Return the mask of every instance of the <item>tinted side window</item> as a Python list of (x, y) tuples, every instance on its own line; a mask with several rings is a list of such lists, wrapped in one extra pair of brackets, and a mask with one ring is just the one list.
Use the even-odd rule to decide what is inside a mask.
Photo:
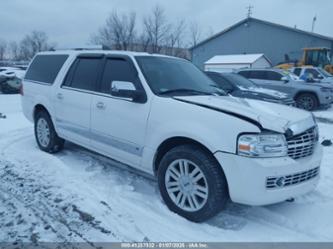
[(266, 79), (269, 80), (276, 81), (280, 81), (282, 77), (282, 75), (276, 72), (272, 71), (267, 71), (266, 74)]
[(295, 74), (298, 76), (300, 76), (302, 69), (300, 68), (295, 68), (293, 72)]
[(68, 57), (68, 55), (59, 55), (53, 54), (55, 55), (37, 55), (34, 59), (29, 68), (25, 76), (25, 79), (44, 83), (53, 84), (55, 79), (64, 63)]
[(88, 90), (95, 90), (97, 78), (100, 68), (102, 59), (98, 58), (79, 58), (73, 64), (65, 79), (64, 85), (79, 89)]
[(70, 88), (72, 80), (74, 73), (76, 69), (77, 63), (78, 65), (79, 60), (75, 60), (75, 61), (71, 66), (69, 70), (66, 75), (65, 79), (63, 83), (63, 86), (69, 86)]
[(265, 71), (255, 70), (253, 71), (249, 71), (249, 77), (247, 78), (256, 79), (266, 79), (266, 73)]
[(107, 59), (106, 62), (102, 78), (101, 91), (101, 92), (106, 93), (110, 93), (111, 87), (111, 82), (114, 81), (127, 81), (131, 82), (135, 84), (137, 80), (137, 73), (133, 67), (129, 62), (124, 59), (120, 58), (113, 58), (111, 59)]
[(305, 72), (307, 74), (312, 74), (314, 78), (318, 78), (319, 74), (317, 70), (313, 69), (306, 69)]
[(251, 72), (247, 71), (241, 71), (237, 73), (239, 74), (246, 78), (249, 78), (249, 73)]

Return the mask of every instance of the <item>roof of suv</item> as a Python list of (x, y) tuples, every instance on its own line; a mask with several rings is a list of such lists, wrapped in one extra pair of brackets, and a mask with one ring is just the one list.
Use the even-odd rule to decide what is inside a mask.
[(278, 73), (286, 72), (287, 70), (275, 68), (247, 68), (245, 69), (241, 69), (237, 70), (238, 72), (243, 71), (271, 71), (280, 72)]
[(66, 54), (70, 55), (89, 54), (113, 54), (118, 55), (137, 56), (157, 56), (162, 57), (177, 58), (179, 57), (175, 57), (159, 54), (155, 54), (144, 52), (122, 51), (124, 50), (58, 50), (54, 51), (47, 51), (39, 52), (38, 54), (50, 55), (55, 54)]

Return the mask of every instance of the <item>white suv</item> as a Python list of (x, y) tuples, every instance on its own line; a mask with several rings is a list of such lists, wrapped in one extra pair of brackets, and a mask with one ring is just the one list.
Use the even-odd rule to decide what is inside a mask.
[(237, 98), (226, 95), (203, 73), (188, 61), (171, 57), (141, 53), (114, 51), (57, 51), (39, 53), (32, 61), (23, 82), (22, 103), (25, 116), (35, 124), (35, 136), (40, 149), (47, 152), (54, 153), (62, 149), (65, 139), (143, 171), (156, 176), (162, 197), (170, 209), (190, 220), (198, 222), (205, 220), (220, 212), (229, 198), (234, 202), (252, 205), (262, 205), (284, 201), (297, 195), (303, 194), (313, 189), (318, 182), (322, 151), (318, 138), (318, 128), (311, 113), (286, 106), (254, 100)]

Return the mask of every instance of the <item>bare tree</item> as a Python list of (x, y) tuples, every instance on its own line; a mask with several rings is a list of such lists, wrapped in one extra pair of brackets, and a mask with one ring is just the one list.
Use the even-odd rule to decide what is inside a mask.
[(20, 55), (21, 59), (26, 60), (30, 59), (38, 52), (52, 49), (55, 45), (51, 45), (48, 41), (48, 38), (45, 32), (41, 31), (32, 31), (30, 34), (26, 35), (20, 43), (19, 48), (20, 46)]
[(189, 29), (190, 33), (190, 47), (196, 46), (200, 40), (201, 38), (201, 31), (197, 23), (196, 22), (192, 22)]
[(5, 40), (1, 39), (0, 40), (0, 61), (4, 60), (7, 50), (7, 42)]
[(143, 22), (144, 26), (144, 31), (148, 35), (150, 43), (151, 48), (153, 53), (159, 53), (161, 49), (162, 46), (165, 45), (166, 37), (167, 39), (170, 29), (170, 25), (167, 21), (164, 10), (158, 5), (156, 5), (153, 9), (151, 15), (145, 18), (144, 18)]
[(137, 38), (138, 47), (137, 50), (147, 52), (149, 52), (149, 47), (151, 43), (150, 36), (144, 32)]
[(126, 14), (119, 15), (116, 10), (109, 15), (106, 21), (105, 25), (99, 29), (98, 33), (92, 37), (92, 42), (100, 44), (119, 50), (129, 50), (133, 44), (136, 34), (135, 30), (136, 22), (136, 13), (134, 12)]
[(179, 20), (175, 25), (171, 26), (169, 35), (167, 38), (167, 44), (170, 56), (171, 55), (177, 55), (177, 48), (178, 48), (182, 47), (183, 43), (183, 40), (186, 28), (186, 25), (184, 20)]
[(13, 41), (9, 43), (10, 57), (13, 60), (19, 60), (20, 58), (20, 52), (18, 44), (16, 41)]
[(188, 57), (188, 51), (181, 48), (185, 46), (184, 41), (187, 35), (187, 26), (184, 20), (180, 20), (176, 22), (169, 22), (162, 7), (156, 5), (151, 11), (149, 15), (143, 18), (142, 29), (138, 32), (135, 13), (127, 13), (119, 14), (115, 9), (107, 18), (104, 25), (94, 34), (90, 37), (90, 43), (103, 45), (111, 49), (122, 50), (128, 50), (143, 51), (147, 52), (168, 54), (186, 58)]

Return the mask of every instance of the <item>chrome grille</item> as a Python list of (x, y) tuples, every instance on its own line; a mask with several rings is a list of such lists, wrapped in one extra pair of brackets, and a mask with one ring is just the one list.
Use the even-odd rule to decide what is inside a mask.
[(285, 187), (294, 185), (302, 183), (312, 179), (318, 176), (319, 174), (319, 167), (310, 170), (297, 173), (289, 175), (276, 177), (268, 177), (266, 181), (266, 188), (268, 189), (272, 189)]
[(317, 126), (312, 128), (300, 134), (287, 139), (288, 149), (288, 156), (296, 160), (297, 159), (303, 158), (312, 155), (314, 151), (315, 146), (318, 140), (318, 130)]

